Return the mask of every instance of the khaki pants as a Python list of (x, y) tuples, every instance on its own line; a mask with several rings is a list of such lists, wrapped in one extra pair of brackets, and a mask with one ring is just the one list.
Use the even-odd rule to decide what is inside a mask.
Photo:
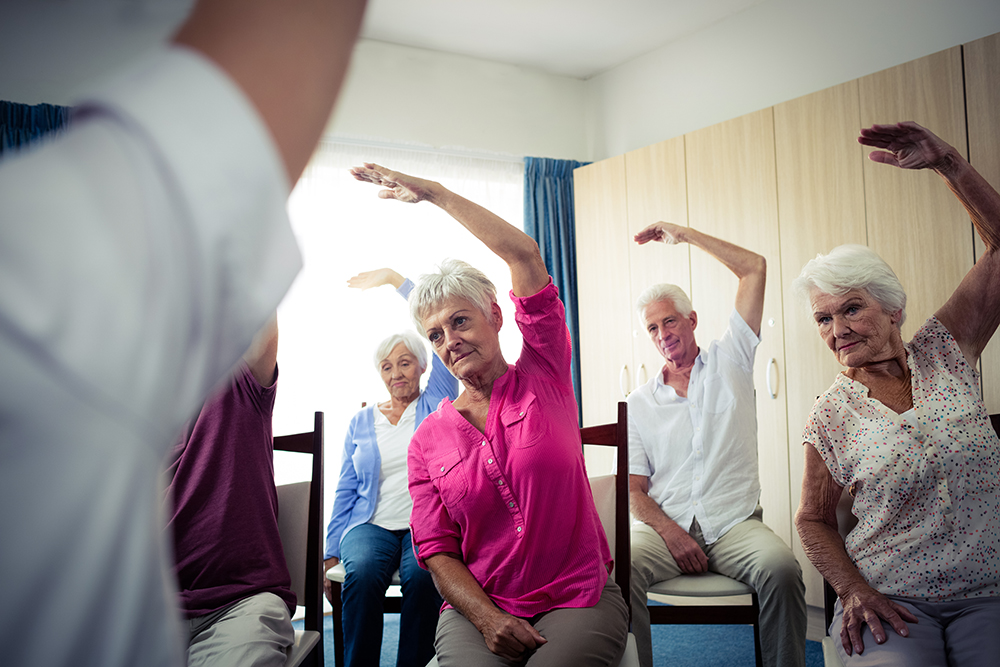
[[(760, 605), (761, 645), (764, 665), (768, 667), (803, 667), (805, 659), (806, 609), (801, 569), (788, 546), (761, 521), (762, 509), (758, 506), (757, 511), (747, 519), (734, 527), (712, 545), (706, 546), (697, 522), (693, 523), (690, 533), (708, 556), (710, 570), (745, 583), (757, 591)], [(647, 607), (647, 590), (653, 584), (682, 574), (661, 537), (649, 525), (636, 523), (631, 528), (632, 567), (631, 580), (631, 602), (633, 618), (633, 633), (636, 638), (640, 664), (644, 667), (653, 666), (649, 613)]]
[(624, 652), (628, 632), (627, 607), (618, 586), (609, 578), (598, 603), (590, 608), (559, 608), (527, 620), (549, 641), (537, 649), (523, 662), (511, 662), (491, 652), (487, 647), (482, 634), (457, 610), (450, 608), (443, 612), (438, 623), (435, 646), (440, 667), (466, 667), (482, 665), (545, 667), (561, 665), (568, 667), (601, 666), (617, 666)]
[(245, 599), (214, 613), (188, 620), (190, 638), (187, 656), (187, 667), (205, 666), (218, 667), (283, 667), (287, 656), (286, 650), (294, 641), (294, 634), (287, 606), (279, 597), (271, 593), (261, 593)]

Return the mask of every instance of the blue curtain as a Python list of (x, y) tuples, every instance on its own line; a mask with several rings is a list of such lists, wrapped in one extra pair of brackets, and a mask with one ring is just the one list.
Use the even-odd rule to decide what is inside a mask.
[(0, 155), (14, 151), (46, 134), (59, 130), (68, 123), (72, 108), (47, 104), (29, 105), (0, 101)]
[[(573, 170), (588, 163), (566, 160), (526, 157), (524, 161), (525, 167), (524, 206), (524, 231), (538, 243), (544, 262), (558, 289), (566, 310), (566, 318), (573, 346), (572, 377), (577, 403), (581, 406), (579, 346), (579, 325), (577, 291), (574, 200)], [(582, 421), (582, 413), (577, 417)]]

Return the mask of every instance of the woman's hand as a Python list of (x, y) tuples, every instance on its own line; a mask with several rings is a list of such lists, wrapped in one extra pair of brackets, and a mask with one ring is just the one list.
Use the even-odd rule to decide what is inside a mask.
[(535, 649), (548, 641), (538, 631), (525, 620), (496, 609), (496, 613), (491, 615), (480, 624), (479, 630), (483, 634), (485, 642), (491, 652), (509, 660), (518, 661), (526, 658), (526, 653)]
[(326, 577), (327, 571), (338, 564), (339, 564), (339, 558), (334, 557), (324, 560), (324, 569), (323, 586), (325, 595), (332, 605), (334, 604), (333, 595), (332, 581)]
[(881, 622), (884, 618), (900, 637), (907, 637), (909, 633), (905, 621), (916, 623), (917, 619), (909, 610), (890, 600), (869, 586), (862, 584), (855, 587), (841, 597), (843, 608), (843, 619), (841, 633), (841, 640), (846, 653), (851, 656), (853, 651), (860, 654), (865, 650), (861, 636), (865, 623), (869, 626), (876, 643), (881, 644), (886, 641), (886, 634)]
[(658, 222), (647, 227), (637, 233), (634, 237), (635, 242), (641, 245), (653, 241), (657, 241), (672, 245), (684, 241), (683, 234), (687, 228), (672, 223), (662, 222)]
[(914, 122), (907, 121), (901, 123), (886, 125), (875, 125), (870, 128), (862, 129), (858, 140), (861, 144), (886, 150), (870, 152), (869, 157), (873, 161), (896, 166), (905, 169), (923, 169), (928, 168), (939, 170), (947, 168), (953, 161), (955, 149), (932, 132)]
[(391, 284), (397, 289), (403, 284), (404, 280), (402, 275), (390, 268), (383, 268), (370, 271), (362, 272), (348, 279), (348, 287), (365, 290), (384, 285)]
[(357, 167), (351, 168), (350, 172), (356, 180), (372, 183), (387, 188), (378, 192), (379, 197), (385, 199), (394, 199), (408, 203), (415, 203), (433, 199), (436, 183), (390, 170), (373, 163), (365, 163), (363, 167)]

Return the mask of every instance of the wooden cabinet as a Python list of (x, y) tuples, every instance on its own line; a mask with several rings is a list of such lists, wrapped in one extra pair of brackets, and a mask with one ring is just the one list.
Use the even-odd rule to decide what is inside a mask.
[[(802, 429), (816, 398), (828, 388), (842, 368), (820, 337), (805, 300), (792, 292), (791, 284), (807, 261), (843, 243), (865, 244), (867, 239), (862, 164), (864, 149), (856, 140), (860, 127), (857, 81), (848, 83), (774, 106), (776, 167), (781, 253), (781, 284), (785, 315), (785, 381), (787, 401), (790, 508), (793, 517), (799, 504), (805, 452), (801, 443)], [(803, 569), (808, 604), (823, 607), (822, 577), (806, 557), (796, 533), (793, 529), (793, 549)]]
[[(758, 455), (764, 521), (791, 546), (785, 391), (782, 380), (784, 364), (784, 347), (774, 145), (772, 109), (766, 109), (686, 135), (689, 221), (690, 227), (764, 255), (768, 270), (760, 344), (757, 349), (754, 371), (757, 411)], [(738, 281), (732, 272), (710, 255), (695, 248), (691, 250), (691, 299), (699, 317), (696, 336), (702, 346), (725, 332), (734, 304)]]
[[(969, 160), (994, 188), (1000, 189), (1000, 125), (997, 121), (997, 111), (1000, 107), (1000, 33), (963, 46), (966, 84), (966, 103), (969, 145)], [(1000, 413), (1000, 336), (996, 335), (986, 349), (981, 360), (984, 398), (987, 410), (991, 414)], [(981, 255), (985, 247), (977, 232), (975, 236), (977, 258)]]

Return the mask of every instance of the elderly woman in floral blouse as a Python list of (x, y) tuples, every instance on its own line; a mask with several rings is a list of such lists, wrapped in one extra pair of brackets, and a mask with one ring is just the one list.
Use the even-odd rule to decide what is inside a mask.
[[(987, 249), (944, 305), (922, 325), (909, 343), (903, 343), (899, 329), (905, 317), (905, 294), (894, 273), (876, 254), (863, 246), (841, 246), (807, 264), (795, 284), (808, 297), (819, 333), (846, 369), (815, 405), (805, 428), (806, 460), (802, 500), (795, 521), (808, 556), (840, 596), (830, 634), (842, 638), (838, 651), (846, 665), (996, 665), (1000, 649), (1000, 444), (984, 408), (976, 364), (1000, 321), (1000, 196), (955, 149), (923, 127), (909, 122), (863, 129), (859, 142), (885, 150), (872, 152), (871, 160), (907, 169), (933, 169), (964, 204)], [(839, 534), (835, 509), (845, 487), (854, 495), (853, 512), (860, 521), (844, 541)], [(883, 620), (896, 632), (887, 634)]]

